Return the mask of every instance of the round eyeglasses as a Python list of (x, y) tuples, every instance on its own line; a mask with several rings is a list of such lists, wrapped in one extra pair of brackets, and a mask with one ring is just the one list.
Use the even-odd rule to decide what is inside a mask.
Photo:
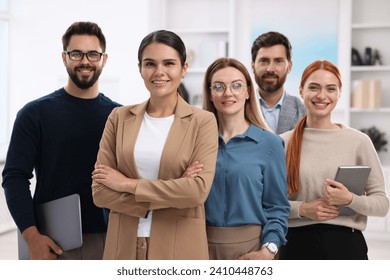
[(89, 61), (96, 62), (100, 60), (103, 54), (104, 53), (102, 53), (95, 51), (90, 51), (85, 53), (80, 51), (68, 51), (70, 52), (64, 51), (65, 54), (68, 54), (70, 60), (75, 61), (79, 61), (83, 60), (84, 56), (85, 55)]
[[(225, 94), (227, 87), (224, 83), (214, 83), (210, 88), (212, 94), (216, 96), (221, 96), (224, 94)], [(234, 95), (239, 95), (243, 93), (245, 88), (247, 88), (248, 87), (239, 82), (235, 82), (228, 85), (230, 92)]]

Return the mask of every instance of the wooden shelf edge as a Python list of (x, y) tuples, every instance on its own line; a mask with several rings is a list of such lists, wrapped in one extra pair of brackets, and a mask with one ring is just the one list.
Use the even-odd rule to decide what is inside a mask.
[(353, 113), (390, 113), (390, 107), (383, 107), (379, 108), (350, 108), (350, 112)]
[(388, 65), (375, 65), (371, 66), (369, 65), (363, 65), (361, 66), (351, 66), (351, 71), (355, 72), (370, 71), (390, 71), (390, 66)]
[(390, 30), (390, 23), (355, 23), (353, 24), (352, 25), (352, 29), (385, 29), (389, 28)]

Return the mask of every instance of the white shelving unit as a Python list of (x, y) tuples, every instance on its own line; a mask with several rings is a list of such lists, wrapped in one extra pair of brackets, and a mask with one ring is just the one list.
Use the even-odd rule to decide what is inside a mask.
[[(359, 51), (363, 59), (366, 46), (378, 50), (381, 56), (382, 65), (350, 66), (350, 88), (354, 80), (381, 80), (382, 107), (378, 108), (367, 109), (355, 108), (349, 108), (349, 118), (350, 126), (359, 129), (375, 126), (386, 134), (389, 143), (387, 152), (378, 152), (383, 166), (388, 196), (390, 195), (390, 127), (389, 123), (390, 119), (390, 20), (389, 16), (390, 12), (390, 2), (386, 0), (343, 0), (350, 6), (351, 18), (350, 28), (351, 36), (351, 46)], [(390, 214), (385, 217), (369, 217), (368, 220), (367, 230), (364, 232), (367, 237), (382, 240), (389, 240), (390, 226)]]
[[(382, 65), (374, 65), (354, 66), (350, 67), (350, 73), (351, 83), (356, 80), (380, 80), (382, 89), (381, 94), (381, 101), (382, 105), (380, 108), (368, 109), (350, 108), (350, 113), (349, 120), (352, 127), (359, 129), (375, 126), (385, 133), (390, 143), (390, 126), (388, 123), (390, 119), (390, 22), (389, 16), (390, 10), (390, 2), (386, 0), (350, 0), (351, 8), (351, 46), (359, 51), (362, 58), (364, 57), (364, 52), (366, 47), (370, 47), (378, 50), (381, 56)], [(390, 166), (390, 147), (387, 152), (382, 151), (378, 154), (384, 166)]]

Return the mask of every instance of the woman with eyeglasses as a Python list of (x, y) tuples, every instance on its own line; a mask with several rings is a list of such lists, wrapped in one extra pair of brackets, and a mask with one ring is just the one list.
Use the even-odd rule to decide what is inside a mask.
[(210, 259), (273, 259), (279, 248), (286, 243), (287, 224), (290, 207), (287, 197), (286, 168), (283, 141), (279, 136), (270, 131), (261, 114), (252, 81), (249, 73), (243, 64), (233, 58), (220, 58), (212, 63), (206, 71), (203, 88), (203, 95), (204, 109), (211, 112), (216, 116), (218, 124), (219, 140), (216, 173), (210, 193), (205, 203), (207, 231)]
[[(178, 93), (181, 81), (187, 72), (186, 49), (180, 37), (171, 31), (160, 30), (148, 34), (142, 41), (139, 47), (138, 56), (140, 73), (146, 87), (150, 93), (150, 98), (141, 104), (125, 106), (113, 111), (109, 117), (101, 141), (93, 176), (93, 198), (96, 205), (110, 209), (109, 222), (103, 259), (169, 260), (208, 259), (208, 251), (205, 220), (204, 204), (210, 189), (214, 176), (218, 143), (217, 124), (213, 114), (189, 105)], [(201, 170), (197, 170), (197, 161), (201, 162)]]

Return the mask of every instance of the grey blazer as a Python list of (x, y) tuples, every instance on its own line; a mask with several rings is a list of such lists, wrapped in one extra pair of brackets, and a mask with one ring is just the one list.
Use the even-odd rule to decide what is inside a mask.
[(294, 129), (297, 123), (306, 113), (306, 108), (302, 102), (298, 97), (290, 95), (287, 93), (285, 93), (282, 104), (281, 110), (279, 114), (279, 117), (276, 131), (274, 132), (277, 134), (281, 134), (287, 131)]

